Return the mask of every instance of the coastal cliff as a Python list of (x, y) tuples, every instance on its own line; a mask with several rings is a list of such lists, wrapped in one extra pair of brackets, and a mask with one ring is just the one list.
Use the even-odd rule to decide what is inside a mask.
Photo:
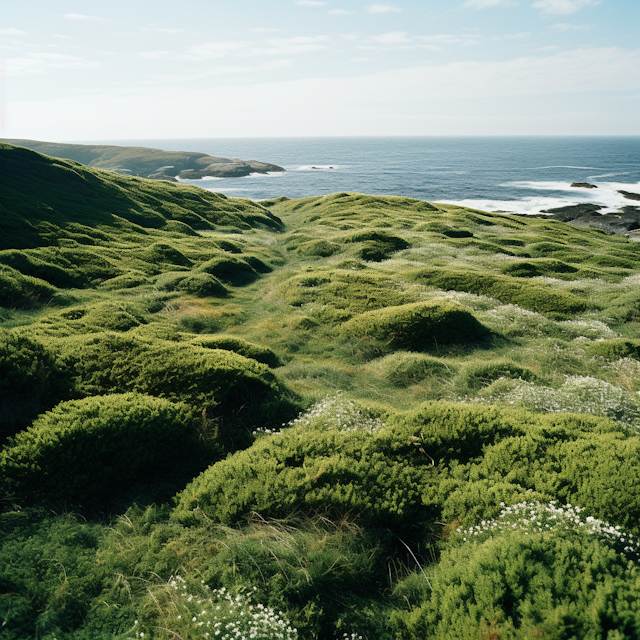
[(154, 179), (175, 181), (179, 178), (184, 179), (243, 177), (253, 173), (283, 172), (284, 168), (274, 164), (252, 160), (247, 161), (235, 158), (215, 157), (204, 153), (180, 151), (167, 151), (153, 148), (129, 146), (68, 144), (19, 139), (0, 139), (1, 143), (24, 147), (50, 156), (77, 161), (94, 168), (111, 171), (117, 173)]

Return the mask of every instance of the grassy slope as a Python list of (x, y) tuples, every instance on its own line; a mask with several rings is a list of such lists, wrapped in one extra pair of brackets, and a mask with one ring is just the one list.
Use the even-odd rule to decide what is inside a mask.
[[(17, 139), (0, 140), (0, 144), (6, 144), (25, 147), (39, 153), (83, 163), (95, 168), (144, 177), (159, 177), (165, 168), (170, 169), (167, 175), (175, 176), (182, 170), (201, 170), (213, 163), (244, 163), (240, 160), (210, 156), (204, 153), (173, 151), (168, 151), (144, 147), (133, 147), (109, 145), (63, 144), (38, 141)], [(260, 167), (256, 165), (255, 170), (259, 171)]]
[[(31, 434), (5, 448), (8, 499), (29, 508), (8, 507), (1, 517), (5, 535), (0, 584), (11, 596), (0, 601), (10, 638), (29, 637), (36, 626), (43, 637), (132, 637), (140, 631), (162, 638), (161, 627), (190, 638), (189, 619), (202, 615), (174, 597), (166, 581), (179, 572), (196, 592), (200, 581), (230, 590), (257, 587), (255, 598), (285, 613), (305, 638), (474, 637), (604, 637), (602, 629), (618, 629), (618, 638), (635, 638), (640, 628), (635, 596), (639, 575), (604, 533), (585, 538), (581, 531), (525, 535), (522, 522), (511, 532), (464, 544), (454, 530), (500, 519), (500, 505), (529, 501), (579, 504), (587, 514), (640, 534), (637, 426), (640, 422), (639, 243), (552, 221), (511, 217), (407, 199), (347, 194), (255, 204), (183, 187), (109, 175), (77, 165), (6, 147), (0, 149), (1, 170), (13, 178), (0, 196), (1, 270), (4, 284), (2, 363), (14, 378), (4, 393), (0, 414), (6, 434), (23, 428), (58, 402), (78, 398), (37, 419)], [(145, 409), (145, 396), (159, 396), (168, 415), (193, 415), (196, 456), (176, 458), (176, 473), (153, 473), (106, 505), (114, 525), (86, 509), (90, 523), (37, 510), (44, 507), (84, 509), (74, 498), (73, 471), (49, 501), (33, 500), (49, 466), (30, 471), (16, 457), (19, 451), (55, 452), (57, 415), (90, 447), (77, 475), (104, 462), (73, 413), (92, 411), (93, 396), (106, 394), (114, 416)], [(321, 402), (281, 436), (251, 435), (251, 430), (271, 431), (312, 402)], [(64, 580), (47, 559), (64, 557)], [(191, 485), (187, 482), (208, 462), (215, 463)], [(164, 503), (145, 511), (129, 504)], [(585, 411), (597, 417), (578, 417), (564, 411)], [(215, 462), (228, 451), (244, 448), (232, 457)], [(92, 495), (110, 494), (96, 482)], [(106, 416), (93, 430), (110, 429)], [(526, 573), (539, 562), (536, 580)], [(168, 496), (185, 487), (174, 503)]]

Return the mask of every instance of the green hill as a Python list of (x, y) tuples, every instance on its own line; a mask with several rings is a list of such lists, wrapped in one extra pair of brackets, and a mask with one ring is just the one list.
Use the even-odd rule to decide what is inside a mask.
[(54, 157), (76, 161), (92, 167), (122, 174), (165, 180), (175, 181), (175, 177), (194, 179), (206, 177), (240, 177), (255, 173), (282, 172), (283, 168), (274, 164), (251, 160), (246, 161), (235, 158), (214, 157), (204, 153), (190, 152), (172, 152), (154, 148), (108, 145), (67, 144), (18, 139), (0, 139), (0, 143), (24, 147)]
[(256, 203), (164, 182), (119, 175), (2, 144), (0, 210), (0, 537), (0, 614), (3, 638), (97, 639), (242, 637), (335, 640), (590, 638), (635, 640), (640, 634), (640, 439), (640, 245), (620, 236), (545, 219), (516, 217), (403, 198), (344, 193), (294, 200), (282, 198)]

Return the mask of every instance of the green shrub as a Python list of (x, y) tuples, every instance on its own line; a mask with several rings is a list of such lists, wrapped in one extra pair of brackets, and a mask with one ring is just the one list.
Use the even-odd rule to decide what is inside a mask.
[(76, 388), (81, 395), (97, 395), (134, 391), (189, 404), (197, 414), (206, 416), (207, 424), (229, 448), (236, 448), (247, 445), (251, 438), (250, 430), (258, 424), (272, 424), (296, 410), (266, 365), (226, 350), (206, 348), (190, 344), (157, 341), (151, 344), (137, 338), (106, 334), (88, 337), (75, 345), (64, 355), (74, 372)]
[(167, 291), (181, 291), (197, 297), (223, 297), (227, 295), (228, 291), (218, 279), (208, 273), (198, 272), (177, 272), (174, 271), (161, 274), (156, 281), (156, 285), (159, 289)]
[(362, 231), (346, 237), (343, 241), (349, 243), (361, 243), (362, 245), (356, 252), (357, 257), (363, 260), (379, 262), (388, 258), (394, 253), (405, 249), (410, 246), (408, 242), (402, 238), (391, 233), (375, 230)]
[(199, 270), (214, 276), (224, 283), (239, 286), (247, 284), (254, 281), (258, 276), (256, 271), (246, 260), (233, 256), (224, 255), (212, 258), (198, 267)]
[(308, 312), (318, 316), (323, 322), (338, 323), (347, 320), (356, 314), (389, 306), (393, 306), (415, 301), (416, 297), (403, 291), (393, 279), (377, 273), (360, 273), (350, 270), (319, 270), (295, 276), (285, 281), (280, 290), (284, 298), (292, 305), (298, 307), (309, 304)]
[(557, 317), (567, 317), (583, 311), (588, 307), (586, 301), (571, 293), (554, 290), (550, 287), (529, 283), (524, 283), (517, 278), (470, 271), (451, 269), (430, 269), (421, 270), (413, 273), (412, 278), (420, 282), (446, 290), (464, 291), (470, 293), (491, 297), (506, 303), (512, 303), (517, 304), (523, 308)]
[(24, 275), (33, 277), (47, 282), (56, 287), (64, 288), (77, 287), (83, 283), (79, 273), (72, 269), (66, 269), (42, 259), (26, 251), (8, 250), (6, 251), (0, 251), (0, 264), (10, 267), (20, 272)]
[(346, 335), (361, 338), (370, 337), (381, 340), (389, 340), (394, 347), (417, 351), (421, 351), (435, 348), (439, 345), (454, 344), (471, 344), (488, 338), (489, 331), (474, 318), (472, 314), (454, 303), (437, 301), (410, 304), (367, 312), (356, 317), (343, 325), (342, 329)]
[(415, 384), (432, 377), (440, 378), (450, 376), (452, 371), (450, 366), (438, 359), (423, 354), (396, 352), (384, 358), (380, 363), (385, 378), (395, 387), (402, 388)]
[(307, 256), (328, 257), (340, 251), (342, 247), (338, 244), (327, 240), (315, 240), (300, 244), (297, 248), (297, 252), (303, 255)]
[(558, 260), (538, 258), (535, 262), (526, 261), (507, 263), (501, 270), (504, 274), (516, 277), (521, 277), (528, 278), (542, 276), (556, 276), (566, 274), (573, 274), (578, 272), (578, 268)]
[(640, 341), (618, 340), (602, 340), (589, 345), (586, 353), (590, 356), (596, 356), (604, 358), (608, 360), (616, 360), (627, 357), (631, 357), (636, 359), (640, 359)]
[(51, 352), (38, 342), (10, 331), (0, 330), (0, 441), (26, 427), (36, 415), (67, 398), (70, 392), (69, 375)]
[(468, 389), (474, 391), (485, 387), (502, 378), (515, 379), (520, 379), (529, 382), (537, 381), (537, 377), (531, 370), (511, 362), (505, 361), (499, 361), (469, 367), (464, 370), (457, 381), (457, 386), (463, 391)]
[(133, 288), (139, 286), (144, 285), (150, 282), (142, 272), (134, 271), (129, 272), (105, 281), (100, 284), (100, 287), (109, 290), (113, 290)]
[(577, 534), (537, 533), (526, 535), (523, 531), (507, 532), (480, 544), (466, 544), (444, 552), (441, 561), (424, 577), (413, 578), (422, 581), (422, 589), (411, 611), (394, 616), (396, 636), (411, 639), (469, 640), (483, 637), (507, 638), (515, 640), (541, 636), (553, 638), (633, 639), (640, 633), (640, 577), (636, 566), (629, 564), (625, 558), (596, 540)]
[(59, 504), (92, 506), (110, 501), (124, 491), (129, 491), (134, 483), (162, 477), (171, 468), (183, 463), (188, 456), (193, 456), (197, 438), (192, 412), (187, 406), (135, 393), (87, 398), (64, 402), (35, 420), (30, 428), (11, 439), (0, 454), (0, 470), (4, 488), (20, 503), (52, 502)]
[[(96, 551), (105, 528), (99, 525), (82, 522), (70, 515), (55, 515), (48, 512), (27, 509), (2, 513), (0, 517), (2, 540), (0, 547), (0, 616), (3, 640), (21, 640), (38, 637), (72, 637), (73, 632), (82, 626), (108, 578), (96, 562)], [(107, 638), (113, 635), (94, 635), (93, 638)]]
[(198, 339), (195, 344), (210, 349), (221, 349), (235, 352), (243, 356), (265, 364), (271, 368), (282, 366), (281, 360), (272, 350), (267, 347), (248, 342), (240, 338), (230, 336), (216, 335)]
[(57, 289), (43, 280), (30, 276), (26, 276), (15, 269), (0, 264), (0, 306), (11, 307), (18, 307), (27, 308), (44, 304), (52, 300), (56, 294)]
[(102, 329), (116, 331), (127, 331), (142, 324), (146, 323), (144, 316), (136, 309), (131, 305), (106, 302), (90, 308), (86, 314), (82, 318), (86, 324), (98, 327)]
[(150, 246), (139, 254), (141, 259), (153, 265), (160, 264), (168, 264), (189, 267), (193, 262), (180, 251), (174, 247), (168, 244), (158, 242)]
[(285, 431), (281, 434), (261, 439), (249, 449), (238, 453), (212, 466), (197, 478), (178, 496), (173, 518), (186, 523), (196, 521), (202, 516), (224, 524), (238, 523), (254, 510), (264, 517), (286, 517), (294, 513), (319, 514), (337, 520), (349, 514), (364, 523), (375, 525), (405, 524), (418, 517), (421, 511), (421, 486), (426, 475), (431, 473), (428, 460), (416, 452), (412, 457), (412, 463), (398, 459), (394, 451), (395, 440), (377, 439), (376, 435), (349, 420), (346, 427), (313, 429), (304, 424)]

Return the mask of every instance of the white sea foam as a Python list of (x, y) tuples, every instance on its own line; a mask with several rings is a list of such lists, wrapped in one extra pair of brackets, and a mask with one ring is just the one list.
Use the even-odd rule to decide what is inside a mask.
[(506, 213), (535, 214), (544, 210), (581, 203), (589, 203), (602, 206), (600, 213), (614, 212), (623, 206), (634, 205), (634, 201), (627, 199), (617, 191), (621, 190), (633, 192), (640, 192), (640, 182), (634, 183), (601, 182), (596, 184), (596, 189), (585, 187), (571, 187), (570, 183), (557, 181), (517, 181), (501, 184), (500, 187), (527, 189), (539, 191), (548, 191), (565, 192), (566, 195), (553, 197), (543, 196), (530, 196), (515, 200), (484, 199), (442, 200), (443, 203), (450, 204), (488, 211), (497, 211)]
[(343, 166), (335, 165), (321, 165), (304, 165), (296, 167), (292, 167), (291, 170), (296, 171), (329, 171), (338, 170), (343, 168)]

